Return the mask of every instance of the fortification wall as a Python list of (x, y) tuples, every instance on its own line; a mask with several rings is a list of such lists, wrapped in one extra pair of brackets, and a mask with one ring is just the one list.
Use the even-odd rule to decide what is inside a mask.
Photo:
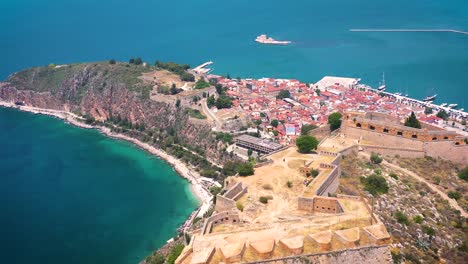
[(240, 220), (238, 212), (234, 211), (223, 211), (225, 212), (218, 213), (206, 219), (202, 229), (203, 233), (203, 235), (208, 234), (211, 232), (213, 226), (214, 226), (218, 224), (237, 224), (241, 221)]
[(227, 198), (218, 194), (216, 197), (216, 202), (215, 211), (220, 212), (227, 211), (236, 208), (236, 204), (234, 200), (232, 199)]
[(326, 180), (324, 180), (322, 184), (317, 190), (316, 195), (323, 196), (327, 196), (331, 193), (337, 192), (336, 191), (339, 185), (339, 180), (340, 170), (339, 166), (333, 165), (323, 164), (323, 163), (319, 165), (321, 168), (325, 166), (333, 168)]
[(339, 202), (336, 198), (320, 197), (314, 197), (313, 201), (314, 203), (313, 207), (314, 206), (313, 210), (314, 212), (327, 213), (340, 213), (344, 212)]
[(318, 264), (341, 263), (362, 263), (371, 264), (392, 263), (390, 251), (388, 246), (368, 246), (366, 247), (362, 247), (322, 253), (288, 257), (269, 260), (257, 261), (250, 263), (277, 264), (296, 264), (311, 263)]
[(233, 199), (238, 193), (242, 192), (243, 188), (242, 183), (240, 182), (238, 182), (230, 189), (224, 194), (224, 197), (231, 199)]
[(395, 148), (378, 146), (366, 145), (360, 145), (363, 151), (370, 153), (373, 152), (377, 153), (384, 156), (393, 156), (398, 155), (402, 157), (409, 158), (413, 158), (424, 157), (425, 153), (423, 150), (416, 150), (400, 148)]
[(414, 139), (410, 139), (399, 136), (394, 136), (381, 133), (375, 132), (353, 127), (347, 127), (344, 131), (345, 135), (351, 138), (357, 139), (361, 139), (361, 143), (365, 143), (365, 141), (372, 142), (380, 146), (389, 147), (399, 147), (408, 149), (423, 150), (423, 142)]
[(317, 212), (324, 213), (328, 213), (335, 214), (344, 212), (339, 202), (336, 198), (323, 197), (319, 197), (317, 196), (313, 198), (299, 197), (298, 200), (298, 209), (301, 210), (313, 213)]
[(440, 157), (440, 158), (463, 164), (468, 165), (468, 145), (455, 145), (454, 142), (446, 141), (444, 142), (428, 142), (424, 145), (424, 149), (427, 155), (433, 157)]

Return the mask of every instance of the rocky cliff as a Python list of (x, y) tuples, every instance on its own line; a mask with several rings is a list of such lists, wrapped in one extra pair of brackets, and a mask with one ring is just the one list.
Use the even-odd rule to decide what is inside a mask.
[(123, 132), (139, 137), (164, 148), (173, 143), (189, 146), (197, 152), (218, 160), (222, 157), (221, 147), (211, 134), (211, 128), (208, 123), (199, 122), (193, 122), (183, 108), (172, 104), (151, 100), (149, 95), (154, 86), (146, 83), (140, 78), (143, 73), (158, 70), (153, 67), (123, 63), (112, 64), (104, 63), (94, 63), (92, 64), (79, 64), (49, 67), (41, 67), (28, 69), (11, 75), (5, 82), (0, 85), (0, 99), (8, 101), (21, 101), (30, 106), (59, 110), (66, 110), (84, 116), (90, 117), (100, 123), (109, 125), (110, 121), (115, 125), (115, 120), (125, 120), (124, 124), (139, 128), (137, 129), (123, 129)]

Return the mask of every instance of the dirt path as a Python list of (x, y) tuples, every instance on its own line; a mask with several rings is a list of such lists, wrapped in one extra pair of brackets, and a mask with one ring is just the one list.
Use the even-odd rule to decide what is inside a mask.
[[(458, 204), (455, 200), (448, 197), (448, 195), (439, 189), (433, 184), (429, 182), (425, 179), (417, 174), (407, 169), (400, 167), (397, 165), (390, 163), (385, 160), (383, 160), (382, 165), (398, 170), (412, 177), (420, 182), (425, 183), (432, 190), (437, 193), (444, 199), (448, 202), (451, 207), (459, 211), (463, 217), (467, 218), (467, 214), (465, 210), (460, 206)], [(370, 158), (370, 155), (366, 153), (360, 152), (361, 155), (367, 157), (365, 158)]]

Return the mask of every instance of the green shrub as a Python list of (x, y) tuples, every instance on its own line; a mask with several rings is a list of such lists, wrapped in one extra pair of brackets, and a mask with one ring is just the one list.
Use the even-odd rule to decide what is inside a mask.
[(465, 181), (468, 181), (468, 166), (466, 167), (459, 172), (458, 175), (459, 178)]
[(363, 184), (366, 191), (373, 195), (384, 194), (388, 192), (389, 188), (389, 187), (384, 177), (380, 175), (374, 174), (371, 175), (367, 177), (362, 177), (360, 178), (361, 184)]
[(310, 173), (312, 177), (317, 177), (319, 174), (319, 170), (317, 169), (312, 169)]
[(171, 249), (169, 254), (167, 258), (167, 263), (170, 264), (174, 264), (175, 261), (182, 252), (183, 248), (184, 250), (184, 245), (182, 244), (178, 244), (171, 248)]
[(413, 221), (418, 224), (421, 224), (423, 220), (423, 217), (420, 215), (416, 215), (413, 217)]
[(450, 191), (449, 190), (448, 195), (449, 198), (457, 200), (461, 198), (461, 194), (458, 192), (454, 191)]
[(399, 179), (397, 175), (394, 173), (390, 173), (389, 176), (394, 179), (397, 180)]
[(244, 208), (243, 204), (241, 202), (237, 201), (236, 204), (237, 209), (242, 212), (243, 212)]
[(287, 181), (287, 184), (286, 184), (288, 188), (292, 188), (293, 184), (291, 181)]
[(260, 202), (264, 204), (267, 204), (268, 202), (268, 198), (263, 196), (262, 195), (259, 199)]
[(116, 61), (114, 59), (110, 59), (109, 62), (109, 64), (116, 64)]
[(254, 174), (254, 168), (252, 164), (247, 162), (248, 163), (244, 163), (238, 166), (237, 170), (240, 176), (249, 176)]
[(397, 221), (398, 222), (405, 225), (409, 225), (410, 224), (409, 220), (405, 214), (399, 211), (398, 211), (394, 213), (394, 216)]
[(425, 225), (424, 226), (423, 224), (422, 229), (423, 232), (431, 237), (435, 236), (436, 232), (432, 227)]
[(380, 164), (383, 160), (382, 156), (381, 158), (377, 153), (372, 153), (370, 157), (370, 161), (374, 164)]

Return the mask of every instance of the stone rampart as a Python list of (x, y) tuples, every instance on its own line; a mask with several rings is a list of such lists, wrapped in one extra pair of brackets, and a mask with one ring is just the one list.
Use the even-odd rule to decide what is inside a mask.
[(440, 158), (463, 164), (468, 165), (468, 145), (456, 145), (452, 142), (429, 142), (424, 144), (423, 148), (427, 155), (433, 157), (440, 157)]
[(339, 184), (339, 180), (340, 170), (339, 166), (326, 164), (321, 163), (319, 167), (324, 168), (321, 166), (325, 166), (333, 168), (326, 179), (323, 182), (316, 192), (316, 195), (323, 196), (328, 196), (328, 194), (333, 193), (337, 190)]
[(355, 248), (322, 253), (310, 254), (298, 256), (293, 256), (268, 260), (250, 262), (248, 263), (279, 264), (294, 264), (313, 263), (318, 264), (341, 263), (359, 263), (374, 264), (391, 263), (392, 261), (390, 251), (388, 246), (367, 246)]
[(237, 211), (231, 210), (233, 211), (226, 211), (218, 213), (206, 219), (202, 229), (203, 233), (203, 235), (208, 234), (209, 234), (214, 226), (218, 224), (227, 224), (225, 223), (232, 224), (237, 224), (240, 222), (239, 215)]
[(411, 158), (415, 158), (424, 157), (426, 153), (422, 150), (417, 150), (401, 148), (384, 147), (380, 146), (368, 145), (359, 145), (362, 149), (364, 151), (369, 153), (374, 152), (384, 156), (393, 156), (398, 155), (402, 157)]
[(218, 194), (216, 197), (216, 201), (215, 210), (217, 212), (221, 212), (230, 210), (236, 208), (236, 202), (232, 199), (230, 199)]
[(317, 196), (313, 198), (299, 197), (298, 200), (298, 209), (300, 210), (307, 211), (313, 213), (317, 212), (322, 213), (328, 213), (335, 214), (342, 213), (343, 211), (342, 207), (338, 200), (339, 199), (327, 197), (319, 197)]

